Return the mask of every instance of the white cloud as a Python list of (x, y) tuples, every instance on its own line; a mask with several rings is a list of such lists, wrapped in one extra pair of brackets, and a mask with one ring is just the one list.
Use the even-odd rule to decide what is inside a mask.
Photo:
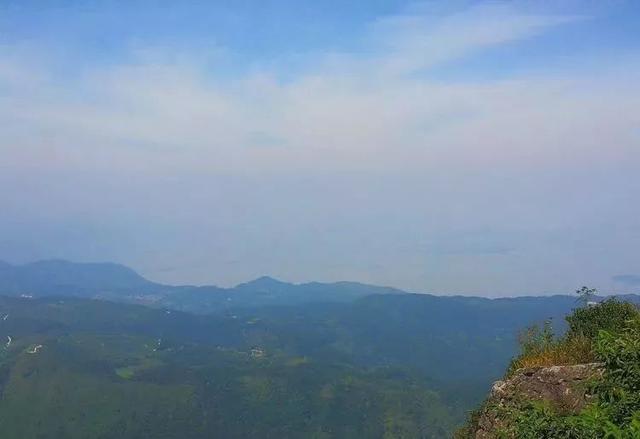
[[(574, 17), (549, 17), (517, 14), (507, 6), (479, 6), (456, 15), (436, 18), (428, 15), (405, 15), (379, 20), (371, 30), (380, 39), (369, 56), (343, 54), (337, 64), (305, 73), (284, 84), (264, 73), (241, 77), (234, 80), (216, 81), (215, 71), (203, 71), (202, 66), (185, 64), (186, 57), (143, 56), (140, 63), (103, 67), (67, 81), (15, 82), (20, 66), (5, 66), (2, 70), (13, 79), (0, 109), (21, 138), (10, 148), (20, 148), (21, 141), (29, 144), (35, 130), (51, 138), (50, 147), (69, 148), (65, 153), (73, 158), (78, 152), (78, 143), (90, 143), (87, 149), (109, 149), (117, 161), (119, 155), (127, 163), (135, 159), (137, 148), (158, 146), (158, 156), (174, 153), (171, 161), (186, 159), (187, 165), (200, 164), (217, 167), (287, 165), (287, 158), (298, 164), (331, 166), (335, 164), (361, 166), (363, 153), (381, 155), (380, 164), (397, 155), (402, 162), (406, 153), (420, 162), (440, 153), (442, 138), (494, 115), (499, 117), (514, 100), (521, 100), (524, 112), (537, 105), (553, 106), (554, 102), (538, 102), (539, 89), (549, 89), (549, 83), (473, 85), (448, 85), (417, 78), (405, 78), (404, 74), (459, 58), (473, 51), (530, 36), (549, 27), (572, 21)], [(245, 148), (255, 142), (255, 132), (272, 139), (269, 151)], [(474, 133), (465, 128), (469, 136), (475, 137)]]

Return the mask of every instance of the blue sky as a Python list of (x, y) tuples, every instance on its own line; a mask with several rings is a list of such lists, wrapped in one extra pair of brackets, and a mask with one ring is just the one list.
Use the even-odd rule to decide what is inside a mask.
[(640, 243), (639, 194), (640, 78), (640, 4), (629, 1), (445, 2), (169, 1), (9, 1), (0, 2), (0, 190), (0, 258), (14, 263), (53, 257), (84, 261), (109, 260), (126, 263), (159, 282), (232, 284), (265, 274), (294, 281), (351, 279), (420, 291), (491, 295), (534, 294), (569, 291), (585, 283), (607, 291), (633, 291), (640, 272), (636, 252)]
[(640, 13), (640, 5), (631, 1), (595, 2), (585, 1), (539, 2), (488, 2), (468, 1), (434, 2), (385, 1), (355, 2), (328, 1), (324, 2), (267, 1), (185, 2), (157, 1), (25, 1), (4, 1), (0, 23), (4, 43), (49, 50), (66, 61), (72, 61), (72, 69), (94, 64), (129, 61), (138, 47), (157, 47), (179, 52), (184, 51), (200, 58), (208, 57), (218, 61), (226, 56), (227, 68), (235, 73), (254, 68), (276, 68), (280, 74), (287, 75), (290, 60), (297, 57), (306, 58), (327, 51), (357, 54), (371, 49), (369, 42), (374, 24), (390, 17), (419, 15), (426, 19), (425, 26), (436, 26), (442, 18), (475, 9), (510, 9), (529, 14), (583, 18), (567, 26), (561, 26), (515, 44), (500, 45), (487, 52), (474, 54), (456, 62), (446, 73), (477, 75), (502, 75), (514, 69), (539, 68), (562, 66), (581, 57), (587, 58), (623, 55), (638, 48), (637, 18)]

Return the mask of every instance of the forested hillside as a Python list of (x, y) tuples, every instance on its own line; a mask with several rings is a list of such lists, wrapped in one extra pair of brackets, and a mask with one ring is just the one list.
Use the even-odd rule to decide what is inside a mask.
[(251, 344), (252, 336), (234, 326), (233, 322), (148, 309), (144, 307), (78, 299), (43, 300), (0, 299), (0, 328), (7, 342), (0, 352), (0, 384), (2, 391), (0, 406), (0, 428), (6, 438), (45, 438), (234, 437), (276, 438), (289, 437), (445, 437), (455, 424), (452, 411), (423, 379), (391, 368), (361, 368), (348, 363), (287, 354)]

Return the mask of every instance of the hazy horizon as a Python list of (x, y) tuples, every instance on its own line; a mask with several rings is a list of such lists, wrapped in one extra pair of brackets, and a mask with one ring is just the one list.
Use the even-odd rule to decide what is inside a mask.
[[(186, 281), (182, 283), (164, 283), (165, 285), (174, 286), (214, 287), (219, 288), (231, 288), (254, 282), (259, 282), (265, 279), (291, 285), (301, 285), (317, 283), (329, 285), (337, 283), (348, 283), (366, 285), (374, 287), (391, 288), (405, 293), (433, 295), (443, 297), (453, 297), (457, 296), (487, 298), (491, 299), (533, 297), (543, 297), (555, 295), (574, 296), (578, 288), (565, 291), (543, 291), (535, 293), (530, 293), (514, 291), (509, 293), (497, 294), (490, 291), (450, 292), (424, 291), (405, 289), (397, 286), (384, 284), (374, 284), (360, 281), (356, 279), (334, 279), (330, 280), (312, 279), (297, 282), (273, 276), (266, 273), (253, 278), (246, 279), (236, 283), (223, 284), (214, 282), (210, 283), (195, 283)], [(152, 277), (147, 276), (135, 268), (115, 261), (87, 261), (79, 262), (61, 258), (55, 259), (42, 259), (20, 263), (10, 263), (4, 260), (0, 260), (0, 264), (7, 263), (14, 267), (24, 267), (34, 264), (48, 263), (53, 262), (70, 263), (76, 265), (108, 265), (112, 264), (130, 269), (148, 281), (163, 284)], [(598, 291), (595, 295), (604, 296), (614, 296), (626, 293), (614, 290)], [(636, 289), (631, 294), (639, 294)], [(631, 283), (637, 282), (634, 278)]]
[(7, 1), (0, 8), (0, 259), (16, 264), (54, 257), (81, 262), (110, 261), (125, 264), (153, 281), (175, 284), (210, 284), (230, 286), (265, 275), (292, 282), (347, 280), (438, 294), (483, 294), (490, 296), (571, 292), (585, 284), (606, 292), (639, 292), (640, 205), (640, 86), (640, 39), (637, 28), (640, 6), (633, 1), (503, 2), (464, 1), (448, 2), (295, 2), (291, 0), (228, 2), (90, 2)]

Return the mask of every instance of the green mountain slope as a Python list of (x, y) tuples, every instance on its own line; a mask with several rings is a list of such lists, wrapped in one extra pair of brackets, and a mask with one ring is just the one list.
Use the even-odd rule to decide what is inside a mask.
[[(0, 329), (11, 340), (0, 351), (0, 428), (3, 438), (96, 438), (253, 437), (257, 438), (308, 437), (445, 437), (454, 424), (448, 408), (423, 380), (394, 372), (388, 368), (366, 369), (343, 363), (322, 361), (259, 348), (250, 349), (213, 346), (215, 336), (195, 333), (214, 329), (215, 319), (193, 317), (193, 324), (182, 313), (170, 314), (137, 306), (82, 300), (40, 300), (2, 299)], [(163, 339), (155, 336), (170, 333), (172, 338)], [(194, 342), (200, 338), (209, 342)]]
[[(0, 338), (12, 341), (7, 352), (10, 389), (19, 389), (7, 401), (10, 406), (22, 406), (22, 399), (43, 386), (63, 380), (89, 380), (96, 390), (114, 383), (138, 385), (138, 378), (154, 375), (146, 384), (157, 384), (166, 378), (187, 394), (201, 388), (212, 375), (197, 373), (214, 364), (222, 368), (215, 370), (230, 378), (248, 367), (256, 369), (244, 374), (251, 377), (261, 370), (269, 380), (279, 376), (279, 407), (295, 393), (320, 417), (318, 394), (332, 395), (335, 387), (351, 393), (342, 383), (356, 377), (363, 393), (353, 402), (344, 395), (337, 399), (349, 405), (315, 420), (316, 425), (333, 424), (336, 414), (354, 406), (379, 422), (389, 408), (372, 405), (358, 406), (359, 401), (384, 401), (414, 413), (404, 405), (405, 397), (417, 398), (416, 407), (424, 407), (417, 418), (398, 422), (417, 428), (418, 419), (427, 420), (427, 425), (445, 429), (463, 420), (466, 411), (478, 402), (493, 379), (499, 375), (516, 349), (516, 329), (527, 322), (541, 320), (551, 312), (572, 306), (574, 302), (562, 296), (545, 300), (524, 299), (508, 302), (405, 294), (368, 296), (351, 303), (310, 304), (236, 309), (224, 315), (199, 315), (135, 305), (67, 297), (33, 299), (0, 297)], [(15, 378), (24, 375), (22, 358), (40, 358), (24, 351), (40, 344), (44, 345), (39, 354), (53, 355), (47, 363), (34, 366), (44, 381), (22, 381)], [(237, 392), (243, 381), (239, 376), (228, 382), (223, 391)], [(286, 412), (275, 410), (258, 419), (274, 418), (278, 426)], [(85, 398), (72, 391), (64, 404), (71, 407)], [(287, 387), (299, 372), (299, 387)], [(309, 417), (296, 412), (286, 414), (293, 419)], [(194, 382), (180, 380), (175, 376), (198, 377)], [(43, 411), (51, 410), (49, 403), (43, 402)], [(67, 377), (47, 376), (56, 371)], [(159, 394), (148, 399), (163, 402)], [(245, 400), (245, 394), (228, 397)], [(65, 394), (46, 388), (43, 392)], [(432, 414), (438, 414), (437, 420), (430, 421)], [(238, 410), (247, 410), (239, 401)], [(352, 427), (361, 433), (363, 427)], [(147, 408), (152, 414), (158, 409)], [(107, 390), (94, 392), (109, 394)]]

